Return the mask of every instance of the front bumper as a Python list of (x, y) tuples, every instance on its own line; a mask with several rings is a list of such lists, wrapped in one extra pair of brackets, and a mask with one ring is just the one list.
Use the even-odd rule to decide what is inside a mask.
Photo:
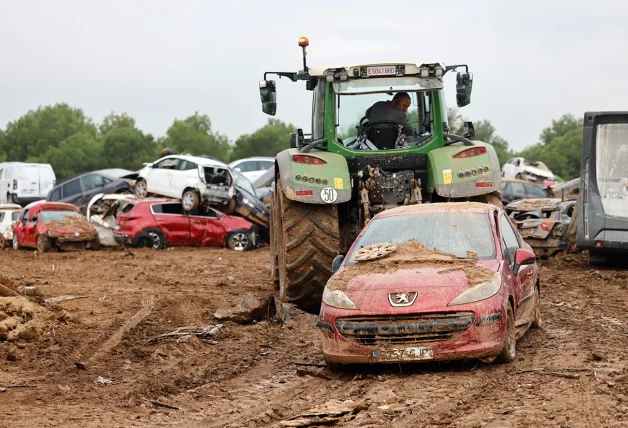
[[(326, 361), (334, 363), (389, 363), (483, 358), (497, 356), (502, 349), (506, 325), (506, 313), (501, 294), (484, 301), (458, 307), (449, 307), (440, 312), (406, 314), (397, 316), (391, 315), (380, 316), (372, 315), (346, 316), (346, 311), (342, 311), (343, 316), (335, 317), (333, 308), (325, 307), (317, 326), (321, 329), (323, 354)], [(408, 355), (407, 350), (420, 350), (418, 354)]]

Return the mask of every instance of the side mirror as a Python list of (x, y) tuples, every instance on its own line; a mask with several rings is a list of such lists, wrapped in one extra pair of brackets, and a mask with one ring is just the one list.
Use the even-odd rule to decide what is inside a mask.
[(344, 255), (338, 255), (333, 259), (332, 264), (332, 273), (334, 273), (339, 270), (339, 269), (343, 262), (345, 257)]
[(472, 73), (462, 73), (458, 72), (457, 75), (456, 95), (457, 103), (457, 107), (462, 107), (470, 104), (471, 100), (472, 85), (473, 81), (473, 77)]
[(463, 135), (466, 138), (471, 139), (475, 139), (475, 134), (474, 127), (472, 122), (468, 121), (469, 122), (464, 122)]
[(513, 270), (514, 274), (517, 275), (522, 266), (527, 265), (533, 264), (536, 262), (536, 258), (535, 254), (531, 251), (526, 249), (521, 248), (516, 250), (515, 255), (515, 262)]
[(267, 80), (259, 82), (259, 86), (260, 96), (262, 104), (262, 111), (266, 114), (273, 116), (275, 115), (277, 106), (276, 97), (276, 85), (274, 80)]

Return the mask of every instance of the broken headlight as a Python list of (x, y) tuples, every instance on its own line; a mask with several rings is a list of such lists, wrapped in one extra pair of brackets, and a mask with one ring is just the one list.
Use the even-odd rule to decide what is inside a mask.
[(491, 281), (485, 282), (469, 288), (465, 290), (453, 299), (447, 306), (460, 305), (480, 301), (491, 297), (498, 293), (501, 287), (501, 277), (500, 273), (496, 273)]
[(322, 302), (328, 306), (340, 309), (356, 310), (359, 309), (343, 291), (337, 290), (332, 291), (325, 287), (323, 293)]

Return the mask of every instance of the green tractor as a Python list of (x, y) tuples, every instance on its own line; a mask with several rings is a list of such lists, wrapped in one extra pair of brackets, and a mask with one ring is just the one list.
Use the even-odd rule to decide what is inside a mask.
[[(466, 122), (464, 136), (450, 134), (444, 95), (443, 77), (450, 71), (464, 68), (464, 73), (457, 72), (456, 97), (458, 107), (469, 105), (472, 86), (472, 75), (465, 64), (446, 66), (441, 63), (403, 63), (369, 64), (335, 67), (307, 67), (306, 57), (307, 37), (298, 39), (303, 51), (303, 70), (298, 72), (266, 72), (259, 86), (263, 113), (274, 115), (277, 108), (275, 81), (266, 79), (270, 73), (296, 82), (303, 79), (313, 96), (311, 134), (306, 136), (300, 128), (290, 136), (290, 148), (277, 154), (275, 189), (271, 205), (271, 261), (273, 280), (278, 284), (282, 301), (296, 304), (311, 313), (319, 310), (323, 289), (332, 272), (332, 262), (337, 255), (345, 254), (365, 224), (378, 212), (406, 204), (452, 201), (477, 201), (501, 205), (500, 187), (501, 177), (499, 162), (493, 146), (474, 140), (472, 124)], [(406, 114), (412, 129), (409, 136), (396, 121), (368, 120), (365, 112), (377, 102), (390, 100), (399, 92), (407, 92), (411, 102)]]

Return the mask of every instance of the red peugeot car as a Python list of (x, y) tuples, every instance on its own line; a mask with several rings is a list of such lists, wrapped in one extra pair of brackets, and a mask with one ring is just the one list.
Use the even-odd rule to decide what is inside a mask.
[(531, 327), (540, 327), (540, 281), (535, 256), (530, 246), (523, 241), (505, 213), (494, 205), (475, 203), (436, 203), (401, 207), (385, 211), (375, 216), (359, 235), (345, 257), (339, 256), (334, 260), (333, 273), (324, 290), (318, 325), (322, 332), (322, 346), (325, 360), (330, 364), (363, 363), (381, 363), (434, 360), (471, 359), (478, 358), (486, 362), (509, 362), (515, 359), (515, 342)]
[(180, 201), (165, 199), (128, 200), (120, 209), (116, 217), (117, 226), (114, 232), (114, 238), (119, 244), (137, 247), (150, 247), (156, 250), (161, 249), (165, 246), (226, 246), (234, 250), (248, 250), (256, 246), (256, 235), (257, 227), (250, 222), (240, 217), (230, 216), (208, 207), (188, 213), (184, 211)]
[(77, 207), (71, 204), (54, 202), (36, 201), (23, 208), (17, 220), (13, 226), (13, 235), (12, 244), (14, 249), (19, 249), (23, 247), (35, 247), (41, 252), (46, 252), (55, 249), (67, 250), (74, 249), (92, 249), (96, 250), (101, 246), (96, 229), (82, 215)]

